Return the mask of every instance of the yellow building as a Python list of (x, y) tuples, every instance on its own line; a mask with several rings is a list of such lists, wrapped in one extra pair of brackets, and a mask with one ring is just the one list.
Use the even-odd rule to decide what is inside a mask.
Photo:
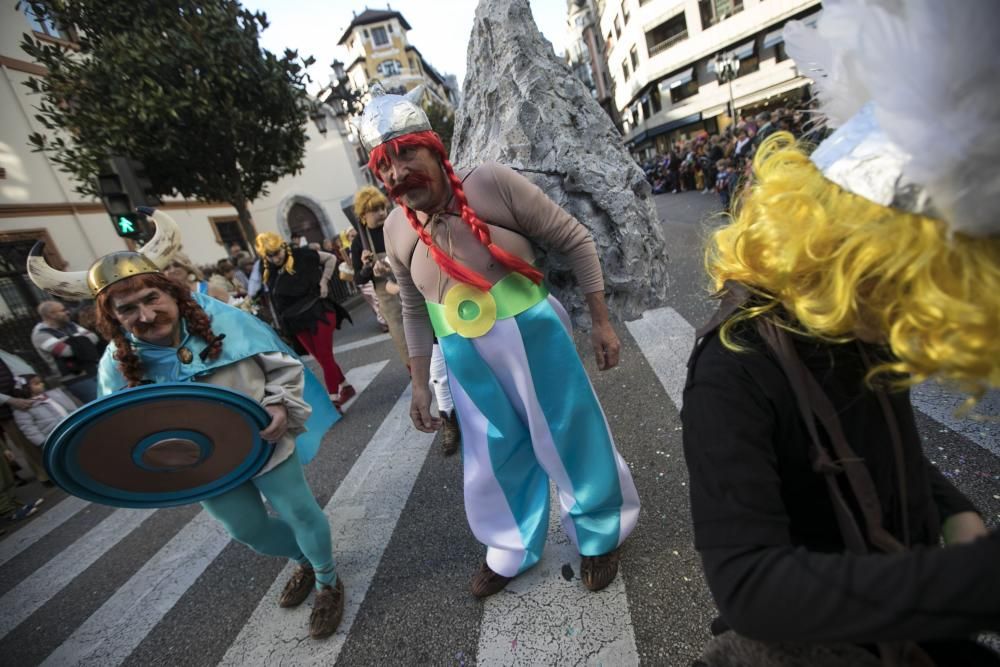
[(337, 44), (346, 49), (349, 63), (346, 68), (349, 84), (354, 90), (364, 92), (378, 80), (388, 92), (400, 94), (409, 91), (421, 84), (425, 87), (425, 103), (436, 102), (453, 111), (458, 102), (457, 91), (424, 58), (418, 49), (407, 41), (407, 33), (411, 27), (401, 13), (390, 9), (374, 10), (366, 8), (364, 12), (355, 15)]

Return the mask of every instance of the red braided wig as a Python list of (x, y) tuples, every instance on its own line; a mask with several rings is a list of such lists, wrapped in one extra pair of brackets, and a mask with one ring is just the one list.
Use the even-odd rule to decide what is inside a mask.
[[(397, 153), (406, 148), (426, 148), (438, 157), (447, 176), (459, 208), (461, 218), (472, 230), (482, 245), (486, 247), (494, 259), (507, 268), (523, 275), (537, 284), (542, 281), (543, 274), (529, 263), (492, 242), (489, 227), (478, 216), (469, 204), (460, 180), (455, 173), (440, 139), (436, 133), (428, 130), (401, 136), (379, 145), (371, 151), (368, 167), (373, 174), (380, 177), (379, 167), (389, 163), (388, 147)], [(436, 246), (429, 231), (419, 222), (414, 211), (404, 205), (398, 196), (395, 200), (403, 209), (409, 222), (424, 244), (429, 247), (433, 258), (440, 268), (453, 279), (485, 291), (490, 289), (491, 283), (482, 275), (459, 262)]]
[(113, 311), (113, 298), (128, 292), (146, 288), (156, 288), (173, 298), (178, 304), (179, 317), (185, 320), (189, 332), (211, 343), (207, 355), (208, 359), (216, 359), (221, 352), (223, 341), (217, 340), (211, 328), (209, 317), (193, 298), (187, 286), (175, 281), (160, 273), (146, 273), (125, 278), (110, 285), (97, 296), (96, 321), (100, 333), (115, 344), (116, 351), (114, 357), (123, 376), (130, 387), (138, 386), (144, 377), (140, 357), (135, 351)]

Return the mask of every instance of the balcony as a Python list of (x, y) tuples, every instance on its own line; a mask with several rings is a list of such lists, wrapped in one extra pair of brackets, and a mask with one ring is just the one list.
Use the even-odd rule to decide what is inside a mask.
[(688, 33), (686, 29), (665, 39), (655, 44), (647, 46), (649, 57), (652, 57), (659, 53), (688, 38)]

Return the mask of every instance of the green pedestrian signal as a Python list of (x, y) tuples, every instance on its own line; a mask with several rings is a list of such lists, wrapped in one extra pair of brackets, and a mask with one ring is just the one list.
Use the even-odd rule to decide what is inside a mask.
[(148, 236), (149, 226), (145, 218), (141, 213), (135, 212), (131, 213), (124, 213), (110, 216), (115, 228), (116, 233), (119, 237), (128, 238), (137, 241), (147, 240)]
[(123, 236), (136, 233), (136, 229), (133, 221), (124, 216), (119, 218), (117, 223), (118, 227), (118, 233)]

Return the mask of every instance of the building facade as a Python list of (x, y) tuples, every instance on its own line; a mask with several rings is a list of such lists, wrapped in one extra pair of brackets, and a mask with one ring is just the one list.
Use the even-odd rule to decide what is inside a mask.
[[(615, 107), (621, 115), (624, 138), (632, 153), (641, 159), (663, 152), (675, 139), (689, 137), (702, 130), (712, 133), (724, 130), (732, 121), (732, 106), (738, 119), (779, 106), (793, 107), (804, 100), (810, 82), (786, 55), (781, 35), (784, 23), (795, 18), (813, 23), (821, 12), (820, 0), (623, 0), (606, 2), (599, 25), (606, 44)], [(731, 72), (717, 73), (720, 56), (733, 64)]]
[(567, 0), (567, 30), (569, 38), (565, 56), (568, 65), (577, 77), (586, 85), (592, 96), (618, 125), (620, 121), (613, 97), (613, 84), (607, 65), (606, 45), (600, 29), (600, 16), (606, 3), (602, 0)]
[(430, 65), (415, 46), (409, 43), (407, 33), (411, 27), (401, 13), (390, 9), (374, 10), (366, 8), (361, 14), (355, 14), (337, 44), (346, 50), (348, 63), (346, 70), (351, 88), (362, 93), (378, 80), (388, 92), (400, 94), (410, 91), (419, 85), (424, 85), (424, 103), (438, 103), (453, 112), (458, 100), (458, 91), (450, 88), (449, 81)]
[[(72, 41), (73, 36), (37, 20), (27, 8), (16, 9), (13, 2), (0, 9), (0, 161), (0, 336), (5, 341), (16, 339), (11, 328), (35, 319), (34, 308), (44, 297), (25, 276), (25, 256), (37, 240), (45, 240), (48, 258), (54, 266), (68, 270), (85, 270), (102, 254), (127, 248), (129, 242), (117, 235), (111, 220), (99, 201), (79, 195), (72, 177), (60, 171), (45, 153), (32, 152), (27, 140), (30, 133), (44, 131), (33, 115), (40, 100), (23, 85), (31, 76), (45, 76), (45, 69), (29, 61), (19, 45), (24, 32), (53, 43)], [(350, 225), (340, 206), (365, 181), (343, 122), (337, 122), (323, 135), (312, 122), (307, 127), (308, 138), (302, 171), (270, 185), (269, 194), (251, 203), (254, 232), (275, 231), (287, 237), (296, 232), (316, 242), (336, 234)], [(176, 220), (182, 232), (185, 251), (196, 264), (210, 264), (227, 255), (226, 248), (234, 242), (248, 248), (253, 244), (239, 226), (235, 209), (227, 203), (166, 198), (161, 207)]]

